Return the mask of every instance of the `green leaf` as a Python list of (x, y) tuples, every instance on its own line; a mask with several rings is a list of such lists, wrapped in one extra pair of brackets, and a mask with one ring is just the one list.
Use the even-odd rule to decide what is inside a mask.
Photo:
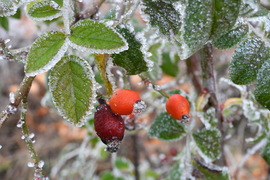
[(178, 44), (179, 48), (179, 54), (181, 59), (186, 59), (198, 50), (202, 48), (202, 47), (209, 39), (211, 35), (212, 26), (213, 18), (213, 4), (212, 0), (197, 1), (195, 0), (188, 0), (187, 5), (185, 9), (185, 16), (183, 24), (183, 30), (180, 31), (178, 39), (176, 39), (176, 43)]
[(268, 59), (262, 66), (258, 73), (257, 78), (257, 83), (255, 88), (255, 92), (254, 92), (256, 100), (262, 105), (267, 108), (270, 109), (270, 62)]
[(119, 178), (114, 176), (112, 172), (108, 171), (106, 171), (102, 173), (101, 176), (101, 180), (125, 180), (123, 178)]
[(263, 149), (262, 154), (263, 159), (265, 160), (268, 165), (270, 165), (270, 138), (267, 138), (267, 140), (266, 144)]
[(228, 168), (224, 167), (220, 167), (210, 164), (205, 164), (207, 163), (200, 161), (202, 160), (194, 159), (192, 162), (192, 163), (201, 173), (204, 177), (201, 179), (206, 180), (229, 180), (230, 178), (228, 170)]
[(243, 38), (247, 35), (249, 30), (248, 25), (244, 24), (241, 24), (230, 30), (226, 33), (214, 39), (213, 42), (212, 42), (215, 47), (219, 49), (228, 49), (233, 47), (239, 43), (239, 42), (243, 40)]
[(18, 6), (17, 8), (16, 0), (1, 0), (0, 3), (0, 17), (9, 16), (14, 15), (16, 13)]
[(259, 9), (260, 5), (260, 4), (258, 0), (245, 0), (244, 2), (243, 0), (240, 10), (240, 14), (238, 15), (242, 16), (249, 17), (257, 12), (260, 8)]
[(127, 49), (128, 47), (125, 39), (113, 29), (109, 27), (108, 27), (104, 24), (99, 22), (88, 20), (83, 20), (78, 22), (70, 28), (72, 32), (69, 38), (71, 46), (78, 50), (85, 51), (87, 51), (91, 53), (97, 53), (102, 54), (107, 53), (109, 54), (114, 53), (118, 53)]
[(181, 179), (181, 175), (182, 175), (180, 167), (180, 162), (178, 162), (174, 164), (169, 172), (169, 176), (168, 177), (169, 180), (177, 180)]
[(75, 125), (80, 126), (86, 121), (93, 108), (94, 99), (96, 95), (95, 92), (95, 83), (93, 73), (91, 68), (88, 62), (76, 56), (66, 56), (61, 59), (50, 72), (49, 79), (49, 86), (53, 101), (59, 113), (68, 121)]
[(219, 36), (226, 32), (233, 27), (238, 17), (239, 12), (242, 0), (213, 0), (214, 2), (214, 13), (212, 29), (212, 34), (214, 37)]
[(202, 156), (212, 160), (215, 160), (219, 158), (220, 156), (221, 135), (217, 129), (203, 129), (193, 133), (193, 137), (196, 143), (196, 144), (200, 150)]
[(168, 2), (160, 1), (147, 0), (143, 0), (143, 5), (145, 6), (143, 9), (144, 13), (148, 14), (150, 16), (149, 18), (149, 22), (151, 26), (157, 26), (162, 34), (169, 36), (171, 35), (171, 33), (175, 34), (179, 31), (181, 24), (181, 17), (180, 13), (176, 10), (175, 9), (172, 3)]
[(117, 157), (117, 159), (115, 161), (115, 167), (119, 169), (120, 170), (125, 170), (129, 169), (131, 162), (130, 162), (126, 159), (125, 158)]
[(179, 122), (167, 114), (169, 113), (162, 113), (155, 119), (154, 123), (151, 126), (149, 131), (149, 135), (152, 137), (154, 137), (163, 140), (176, 140), (180, 139), (185, 132), (184, 125), (180, 122)]
[(22, 9), (18, 8), (15, 14), (11, 16), (12, 18), (19, 19), (21, 18), (21, 10)]
[(65, 38), (66, 38), (65, 34), (61, 32), (48, 32), (46, 33), (41, 35), (32, 45), (28, 54), (26, 62), (25, 71), (27, 76), (34, 76), (41, 73), (45, 72), (52, 68), (62, 57), (66, 51), (68, 47), (67, 43), (65, 42)]
[(161, 50), (162, 44), (160, 43), (154, 43), (148, 48), (148, 52), (149, 52), (153, 55), (148, 58), (153, 62), (153, 66), (151, 71), (148, 71), (143, 74), (149, 78), (149, 79), (153, 81), (158, 80), (162, 78), (162, 72), (163, 74), (161, 67), (160, 69), (161, 61)]
[(54, 0), (61, 8), (63, 5), (63, 0)]
[(127, 41), (130, 46), (129, 46), (128, 50), (123, 51), (118, 54), (112, 54), (111, 56), (113, 59), (113, 63), (124, 68), (127, 72), (128, 75), (133, 75), (138, 74), (144, 72), (148, 70), (148, 66), (146, 57), (144, 53), (142, 51), (142, 43), (136, 38), (135, 34), (131, 32), (131, 31), (128, 27), (122, 26), (116, 29)]
[(162, 63), (161, 68), (165, 74), (169, 75), (173, 77), (176, 77), (177, 75), (179, 70), (178, 65), (178, 56), (171, 57), (170, 54), (171, 53), (163, 53), (162, 56)]
[(265, 60), (269, 58), (269, 49), (265, 47), (265, 44), (261, 39), (257, 38), (250, 38), (241, 43), (234, 53), (232, 60), (231, 64), (230, 62), (229, 72), (231, 80), (236, 84), (248, 84), (252, 82), (256, 79), (258, 71)]
[(55, 2), (51, 0), (46, 0), (42, 1), (36, 1), (33, 3), (29, 3), (27, 7), (28, 13), (28, 14), (31, 18), (32, 19), (37, 21), (41, 21), (50, 20), (57, 18), (62, 15), (61, 12), (61, 7)]
[(0, 26), (4, 28), (2, 29), (5, 29), (7, 32), (9, 29), (9, 22), (7, 17), (0, 17)]

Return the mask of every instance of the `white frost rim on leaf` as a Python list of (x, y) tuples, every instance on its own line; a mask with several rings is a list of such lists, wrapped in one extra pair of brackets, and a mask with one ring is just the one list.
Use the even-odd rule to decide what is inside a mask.
[(117, 87), (116, 88), (116, 83), (114, 79), (114, 75), (111, 73), (111, 69), (114, 65), (113, 64), (113, 60), (110, 56), (109, 58), (106, 65), (106, 73), (108, 80), (112, 85), (112, 89), (115, 93), (115, 91)]
[[(61, 8), (60, 7), (56, 2), (52, 1), (40, 1), (42, 2), (38, 2), (33, 5), (32, 6), (28, 8), (29, 7), (25, 6), (25, 11), (27, 12), (27, 16), (31, 19), (35, 21), (41, 21), (52, 20), (61, 16), (62, 16)], [(59, 10), (59, 12), (53, 15), (44, 17), (34, 17), (32, 16), (28, 13), (31, 8), (33, 8), (35, 11), (35, 8), (39, 8), (40, 7), (36, 5), (41, 3), (43, 6), (47, 6), (47, 5), (52, 7), (56, 10)]]
[(80, 127), (84, 125), (86, 121), (92, 113), (92, 111), (94, 108), (94, 104), (96, 101), (96, 91), (98, 87), (98, 85), (95, 80), (94, 75), (94, 74), (91, 67), (88, 63), (88, 62), (81, 58), (77, 56), (73, 56), (76, 58), (70, 58), (70, 56), (66, 56), (66, 57), (61, 58), (64, 59), (59, 65), (55, 66), (52, 70), (58, 66), (61, 66), (66, 63), (70, 61), (73, 61), (79, 63), (84, 71), (84, 74), (85, 72), (87, 78), (91, 81), (92, 86), (90, 90), (91, 90), (91, 97), (89, 97), (88, 105), (88, 109), (84, 114), (81, 119), (77, 124), (74, 123), (72, 119), (71, 119), (66, 115), (66, 111), (60, 106), (58, 106), (59, 104), (60, 103), (56, 101), (53, 95), (53, 91), (58, 91), (57, 86), (58, 88), (57, 82), (59, 82), (52, 78), (50, 73), (49, 80), (49, 88), (53, 102), (57, 109), (60, 115), (66, 120), (72, 124), (78, 127)]
[(40, 74), (44, 72), (46, 72), (56, 65), (61, 59), (64, 55), (68, 48), (68, 43), (66, 38), (65, 41), (61, 48), (59, 49), (57, 53), (46, 65), (39, 69), (31, 72), (26, 73), (25, 71), (26, 76), (34, 76)]
[(88, 26), (90, 25), (86, 23), (89, 22), (94, 23), (101, 24), (108, 28), (118, 35), (122, 40), (124, 43), (124, 45), (118, 48), (110, 49), (98, 49), (85, 47), (72, 42), (72, 41), (68, 39), (70, 46), (77, 50), (85, 52), (102, 54), (106, 53), (108, 54), (112, 54), (119, 53), (128, 49), (128, 44), (124, 37), (114, 29), (110, 27), (106, 24), (99, 22), (97, 22), (89, 20), (82, 20), (84, 21), (79, 21), (79, 22), (72, 26), (72, 28), (76, 28), (78, 26)]
[(11, 4), (7, 4), (1, 1), (0, 4), (0, 10), (7, 11), (3, 13), (0, 13), (0, 17), (10, 16), (15, 14), (17, 11), (18, 5), (17, 5), (13, 2), (7, 2)]

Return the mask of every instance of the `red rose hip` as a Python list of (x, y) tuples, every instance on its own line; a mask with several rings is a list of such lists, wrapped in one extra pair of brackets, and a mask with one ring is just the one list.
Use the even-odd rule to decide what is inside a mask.
[(118, 149), (122, 139), (123, 139), (124, 135), (125, 127), (124, 122), (121, 116), (113, 112), (108, 104), (105, 103), (105, 100), (103, 104), (102, 102), (97, 108), (97, 110), (94, 115), (94, 125), (97, 135), (99, 136), (103, 143), (107, 145), (107, 150), (110, 152), (116, 152)]

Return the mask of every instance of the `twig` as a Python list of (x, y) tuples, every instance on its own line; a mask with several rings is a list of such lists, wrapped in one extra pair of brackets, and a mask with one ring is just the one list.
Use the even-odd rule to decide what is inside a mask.
[(64, 29), (66, 34), (70, 34), (70, 19), (69, 21), (70, 13), (70, 8), (71, 10), (70, 5), (70, 0), (63, 0), (63, 7), (62, 11), (63, 15)]
[(239, 170), (243, 167), (245, 163), (248, 159), (250, 156), (254, 154), (266, 144), (267, 140), (268, 139), (264, 139), (258, 143), (254, 146), (248, 150), (247, 151), (246, 155), (245, 155), (241, 161), (237, 166), (234, 174), (235, 179), (237, 179), (237, 177)]
[(4, 122), (8, 119), (10, 115), (15, 113), (17, 110), (17, 108), (21, 102), (24, 97), (28, 97), (27, 96), (30, 90), (30, 88), (35, 77), (28, 77), (26, 75), (20, 85), (19, 89), (17, 91), (14, 96), (14, 102), (10, 102), (10, 103), (6, 108), (6, 109), (1, 112), (0, 115), (0, 128), (1, 128)]
[(222, 166), (226, 166), (226, 161), (224, 153), (224, 137), (223, 122), (223, 118), (222, 113), (220, 109), (216, 94), (216, 86), (214, 73), (213, 62), (213, 49), (211, 44), (206, 44), (202, 50), (201, 51), (201, 64), (202, 72), (203, 88), (208, 90), (210, 94), (210, 101), (211, 105), (215, 108), (215, 114), (218, 121), (218, 123), (217, 127), (221, 133), (221, 145), (220, 149), (221, 153), (220, 163)]
[(30, 156), (33, 161), (33, 163), (29, 162), (28, 165), (30, 167), (34, 167), (35, 172), (34, 177), (35, 180), (38, 179), (46, 179), (43, 174), (42, 167), (43, 169), (44, 162), (39, 160), (38, 156), (34, 148), (33, 144), (35, 141), (33, 140), (34, 134), (29, 132), (29, 129), (26, 123), (27, 104), (27, 97), (25, 96), (22, 101), (21, 108), (21, 110), (20, 121), (19, 121), (17, 126), (22, 128), (22, 134), (23, 132), (22, 140), (23, 138), (27, 146)]

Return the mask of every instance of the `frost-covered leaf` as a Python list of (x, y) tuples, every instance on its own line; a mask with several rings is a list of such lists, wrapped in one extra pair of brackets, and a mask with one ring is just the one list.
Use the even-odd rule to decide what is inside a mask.
[(236, 27), (230, 30), (226, 33), (214, 39), (213, 42), (212, 42), (215, 47), (219, 49), (227, 49), (231, 48), (236, 45), (247, 35), (248, 31), (249, 30), (247, 25), (245, 24), (241, 24)]
[(52, 0), (55, 2), (61, 7), (63, 6), (63, 0)]
[(9, 17), (11, 17), (16, 19), (20, 19), (21, 17), (21, 15), (22, 13), (20, 8), (18, 8), (15, 14)]
[(62, 57), (66, 51), (68, 47), (67, 43), (66, 42), (66, 37), (64, 33), (60, 32), (48, 32), (46, 33), (41, 35), (32, 45), (28, 54), (26, 62), (25, 71), (27, 76), (34, 76), (41, 73), (45, 72), (52, 68)]
[(16, 13), (18, 6), (17, 8), (16, 0), (0, 0), (0, 17), (6, 16), (10, 16)]
[(7, 17), (0, 17), (0, 26), (7, 31), (9, 30), (9, 22)]
[(260, 6), (260, 4), (258, 0), (245, 0), (243, 1), (242, 2), (242, 6), (241, 4), (240, 13), (238, 13), (242, 16), (250, 16), (254, 14), (259, 10)]
[(214, 0), (214, 12), (212, 30), (212, 35), (215, 37), (219, 36), (226, 32), (231, 28), (233, 27), (238, 17), (239, 12), (242, 0)]
[(49, 77), (49, 86), (53, 101), (60, 114), (68, 121), (75, 125), (80, 126), (86, 121), (93, 108), (93, 101), (96, 95), (95, 93), (96, 87), (92, 70), (88, 62), (76, 56), (65, 56), (60, 60), (50, 72)]
[(134, 32), (129, 28), (125, 26), (120, 26), (122, 27), (117, 27), (116, 29), (127, 41), (129, 45), (129, 46), (128, 50), (123, 51), (118, 54), (112, 54), (111, 56), (113, 59), (113, 63), (124, 68), (127, 72), (128, 75), (133, 75), (138, 74), (144, 72), (148, 70), (148, 66), (146, 57), (143, 51), (143, 46), (142, 44), (136, 36)]
[(266, 144), (263, 149), (262, 154), (262, 156), (269, 166), (270, 164), (270, 138), (268, 138)]
[(162, 73), (163, 73), (160, 67), (161, 63), (161, 51), (162, 43), (155, 43), (151, 45), (150, 46), (147, 51), (153, 55), (148, 58), (153, 62), (153, 65), (152, 70), (144, 73), (144, 75), (151, 79), (152, 81), (158, 80), (162, 78)]
[(250, 38), (241, 43), (234, 53), (231, 64), (230, 65), (229, 72), (231, 80), (236, 84), (248, 84), (252, 82), (256, 79), (258, 71), (265, 60), (269, 58), (269, 48), (265, 48), (265, 43), (260, 39), (258, 38)]
[(228, 180), (230, 179), (229, 172), (227, 167), (219, 167), (211, 164), (207, 164), (201, 160), (197, 159), (194, 159), (192, 162), (192, 163), (201, 173), (204, 177), (201, 179), (206, 180)]
[(260, 5), (258, 11), (250, 17), (254, 18), (252, 17), (258, 17), (267, 16), (269, 14), (269, 10)]
[(220, 156), (221, 135), (217, 129), (203, 129), (193, 133), (193, 137), (200, 151), (202, 156), (207, 160), (215, 160), (219, 158)]
[(179, 71), (178, 64), (179, 57), (176, 55), (173, 57), (171, 57), (170, 53), (163, 53), (162, 56), (162, 65), (160, 66), (164, 73), (173, 77), (176, 77)]
[(81, 51), (87, 51), (93, 53), (97, 53), (101, 54), (108, 53), (108, 54), (121, 52), (127, 49), (128, 47), (125, 39), (118, 33), (113, 29), (109, 27), (102, 23), (89, 20), (83, 20), (78, 22), (70, 28), (72, 32), (69, 38), (71, 46)]
[(185, 132), (185, 130), (183, 124), (180, 123), (182, 122), (178, 122), (166, 113), (162, 113), (157, 117), (156, 118), (149, 131), (149, 135), (152, 137), (154, 137), (163, 140), (176, 140), (180, 139)]
[(54, 1), (50, 0), (38, 1), (40, 0), (27, 4), (27, 12), (31, 19), (38, 21), (52, 20), (53, 19), (57, 18), (62, 15), (61, 12), (61, 7)]
[(197, 1), (193, 0), (188, 0), (187, 5), (185, 9), (185, 15), (183, 25), (183, 30), (181, 30), (178, 38), (176, 41), (179, 47), (179, 54), (181, 59), (186, 59), (198, 50), (202, 48), (202, 47), (209, 39), (211, 35), (212, 26), (213, 18), (213, 4), (212, 0)]
[(167, 178), (169, 180), (177, 180), (181, 179), (181, 176), (182, 174), (180, 170), (180, 162), (176, 162), (178, 163), (175, 163), (172, 167), (169, 172), (169, 174)]
[(175, 9), (171, 2), (160, 1), (148, 0), (143, 0), (143, 6), (144, 4), (143, 10), (148, 16), (149, 14), (149, 21), (150, 25), (158, 27), (161, 33), (166, 35), (170, 37), (171, 33), (175, 34), (179, 31), (181, 24), (181, 16), (179, 12)]
[(254, 92), (256, 100), (262, 105), (267, 108), (270, 109), (270, 63), (269, 59), (264, 63), (258, 73), (257, 78), (257, 83), (255, 88), (255, 92)]

